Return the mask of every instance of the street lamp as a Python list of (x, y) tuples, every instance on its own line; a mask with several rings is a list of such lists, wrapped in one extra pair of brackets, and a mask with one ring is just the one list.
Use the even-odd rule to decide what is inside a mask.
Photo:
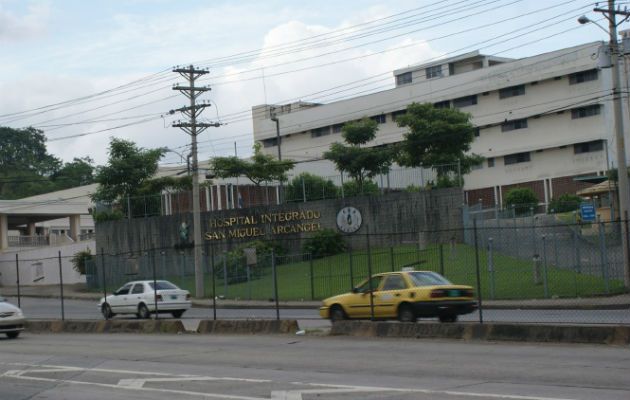
[[(621, 100), (620, 81), (620, 75), (618, 59), (617, 26), (615, 17), (616, 13), (613, 0), (609, 0), (609, 10), (595, 9), (595, 11), (606, 12), (609, 23), (609, 29), (607, 30), (584, 15), (578, 18), (578, 22), (581, 24), (593, 23), (609, 35), (609, 44), (613, 83), (613, 102), (614, 122), (616, 145), (616, 156), (618, 172), (618, 189), (620, 222), (623, 223), (628, 220), (628, 210), (630, 203), (630, 196), (627, 167), (623, 121)], [(628, 233), (622, 224), (621, 228), (624, 274), (624, 284), (626, 288), (630, 288), (630, 265), (629, 260), (630, 254), (630, 250), (628, 246)]]

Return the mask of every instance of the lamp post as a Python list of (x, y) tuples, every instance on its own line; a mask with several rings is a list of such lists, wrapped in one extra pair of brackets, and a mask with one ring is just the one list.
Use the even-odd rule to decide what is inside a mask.
[(620, 84), (620, 75), (618, 58), (619, 52), (617, 40), (617, 32), (616, 13), (623, 14), (627, 18), (630, 14), (624, 11), (615, 10), (614, 0), (608, 0), (608, 9), (595, 8), (594, 11), (602, 12), (609, 21), (609, 29), (607, 30), (584, 15), (577, 19), (580, 24), (592, 23), (604, 31), (609, 35), (609, 47), (611, 62), (613, 85), (613, 102), (614, 122), (616, 149), (619, 206), (620, 210), (619, 214), (622, 224), (621, 229), (624, 275), (624, 284), (626, 288), (630, 288), (630, 261), (629, 263), (630, 250), (628, 246), (628, 234), (623, 223), (628, 219), (628, 210), (630, 203), (630, 196), (625, 145)]

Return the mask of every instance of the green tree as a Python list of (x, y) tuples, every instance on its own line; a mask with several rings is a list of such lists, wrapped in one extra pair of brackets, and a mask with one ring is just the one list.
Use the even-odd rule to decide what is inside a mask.
[(0, 199), (14, 199), (26, 197), (55, 190), (55, 185), (51, 183), (50, 177), (61, 167), (61, 161), (48, 153), (45, 145), (46, 139), (44, 132), (31, 127), (20, 129), (16, 129), (8, 127), (0, 127)]
[(332, 198), (337, 197), (338, 189), (332, 181), (320, 177), (306, 172), (304, 172), (292, 179), (286, 187), (285, 192), (287, 201), (303, 201), (306, 195), (306, 201), (317, 200), (325, 198)]
[(93, 164), (95, 162), (89, 157), (87, 156), (82, 158), (74, 158), (72, 162), (64, 163), (62, 167), (51, 176), (51, 179), (55, 184), (57, 190), (86, 185), (90, 184), (94, 182), (94, 172), (95, 168)]
[(346, 250), (347, 247), (342, 234), (335, 230), (327, 228), (317, 232), (312, 236), (306, 239), (303, 247), (303, 251), (312, 255), (313, 258), (320, 258), (341, 253)]
[(158, 170), (158, 162), (163, 156), (165, 152), (164, 148), (152, 149), (145, 149), (137, 147), (133, 142), (121, 139), (113, 138), (110, 143), (108, 161), (107, 165), (98, 167), (96, 173), (95, 180), (99, 185), (93, 196), (94, 200), (112, 203), (123, 198), (135, 196), (140, 193), (142, 189)]
[(538, 199), (536, 195), (532, 189), (528, 188), (515, 188), (508, 191), (504, 199), (507, 206), (510, 207), (514, 207), (516, 214), (522, 214), (527, 213), (531, 207), (536, 207), (538, 203)]
[[(469, 172), (473, 165), (477, 165), (483, 161), (483, 157), (473, 154), (468, 154), (474, 137), (474, 127), (470, 121), (470, 115), (451, 108), (436, 108), (431, 104), (423, 104), (413, 103), (407, 107), (407, 112), (396, 119), (398, 126), (409, 128), (400, 144), (396, 159), (399, 165), (412, 167), (425, 166), (436, 166), (448, 164), (460, 163), (461, 171), (464, 174)], [(441, 168), (437, 168), (438, 177), (448, 174), (449, 170)]]
[(211, 160), (210, 167), (216, 177), (222, 178), (239, 177), (243, 176), (248, 178), (257, 186), (264, 182), (279, 181), (287, 181), (287, 172), (295, 166), (293, 160), (278, 160), (272, 156), (262, 153), (260, 142), (254, 145), (254, 154), (251, 159), (241, 159), (235, 156), (225, 157), (217, 157)]
[(342, 129), (342, 136), (346, 144), (338, 143), (333, 143), (330, 147), (329, 151), (325, 152), (323, 156), (334, 163), (339, 171), (348, 173), (353, 180), (357, 181), (360, 188), (363, 188), (365, 182), (379, 174), (384, 174), (388, 173), (392, 163), (395, 152), (394, 148), (386, 146), (366, 147), (367, 143), (371, 141), (375, 138), (378, 127), (377, 122), (368, 118), (362, 120), (345, 124)]
[(560, 196), (551, 200), (548, 207), (550, 213), (561, 213), (573, 211), (577, 210), (579, 207), (581, 202), (583, 201), (582, 198), (574, 194), (568, 194), (568, 193)]
[(344, 197), (352, 197), (362, 195), (375, 195), (380, 193), (380, 191), (377, 184), (370, 180), (364, 181), (361, 186), (357, 181), (352, 180), (350, 181), (344, 182), (343, 187)]

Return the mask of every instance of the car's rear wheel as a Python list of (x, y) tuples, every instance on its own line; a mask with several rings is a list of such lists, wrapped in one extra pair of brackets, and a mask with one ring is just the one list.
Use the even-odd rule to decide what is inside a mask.
[(150, 313), (146, 305), (145, 304), (141, 304), (138, 306), (137, 317), (140, 319), (147, 319), (150, 317)]
[(115, 314), (113, 313), (109, 304), (106, 303), (102, 305), (101, 309), (102, 315), (103, 315), (105, 319), (111, 319)]
[(347, 317), (342, 307), (338, 305), (333, 305), (330, 310), (330, 318), (331, 322), (339, 321), (347, 319)]
[(445, 323), (452, 323), (456, 322), (458, 318), (457, 315), (451, 314), (443, 314), (445, 315), (440, 315), (439, 318), (440, 322)]
[(18, 337), (20, 333), (20, 331), (14, 331), (10, 332), (6, 332), (6, 334), (9, 339), (13, 339)]
[(414, 311), (411, 305), (409, 304), (402, 304), (399, 306), (398, 313), (398, 320), (401, 322), (416, 322), (417, 317), (416, 316)]
[(171, 313), (174, 318), (180, 318), (183, 314), (186, 311), (184, 310), (176, 310), (178, 311), (174, 311)]

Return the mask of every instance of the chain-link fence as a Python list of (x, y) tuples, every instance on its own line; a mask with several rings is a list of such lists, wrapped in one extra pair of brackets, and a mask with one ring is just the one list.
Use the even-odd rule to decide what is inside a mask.
[[(302, 252), (286, 254), (278, 243), (255, 255), (243, 250), (243, 246), (226, 248), (219, 244), (204, 243), (201, 264), (204, 274), (204, 292), (207, 299), (246, 308), (254, 304), (277, 308), (277, 316), (285, 305), (297, 305), (316, 311), (319, 301), (327, 297), (348, 292), (371, 274), (399, 270), (405, 267), (438, 272), (454, 283), (474, 287), (481, 310), (461, 319), (471, 321), (579, 323), (584, 324), (630, 324), (630, 296), (627, 289), (627, 271), (623, 261), (620, 237), (621, 229), (627, 229), (627, 222), (575, 223), (559, 221), (557, 217), (543, 214), (504, 219), (470, 219), (465, 228), (457, 230), (354, 235), (353, 248), (347, 246), (334, 254), (322, 255)], [(128, 281), (151, 279), (165, 279), (195, 294), (195, 264), (192, 249), (154, 248), (131, 254), (110, 254), (101, 249), (87, 262), (85, 272), (89, 294), (110, 294)], [(19, 270), (32, 261), (16, 259), (14, 265), (4, 261), (2, 267)], [(63, 296), (63, 278), (51, 297)], [(51, 269), (58, 268), (60, 260), (52, 260), (44, 266)], [(440, 243), (429, 243), (424, 238), (450, 238)], [(51, 300), (50, 304), (62, 307), (63, 301)], [(99, 316), (94, 302), (93, 316)], [(307, 318), (317, 318), (315, 311)]]

